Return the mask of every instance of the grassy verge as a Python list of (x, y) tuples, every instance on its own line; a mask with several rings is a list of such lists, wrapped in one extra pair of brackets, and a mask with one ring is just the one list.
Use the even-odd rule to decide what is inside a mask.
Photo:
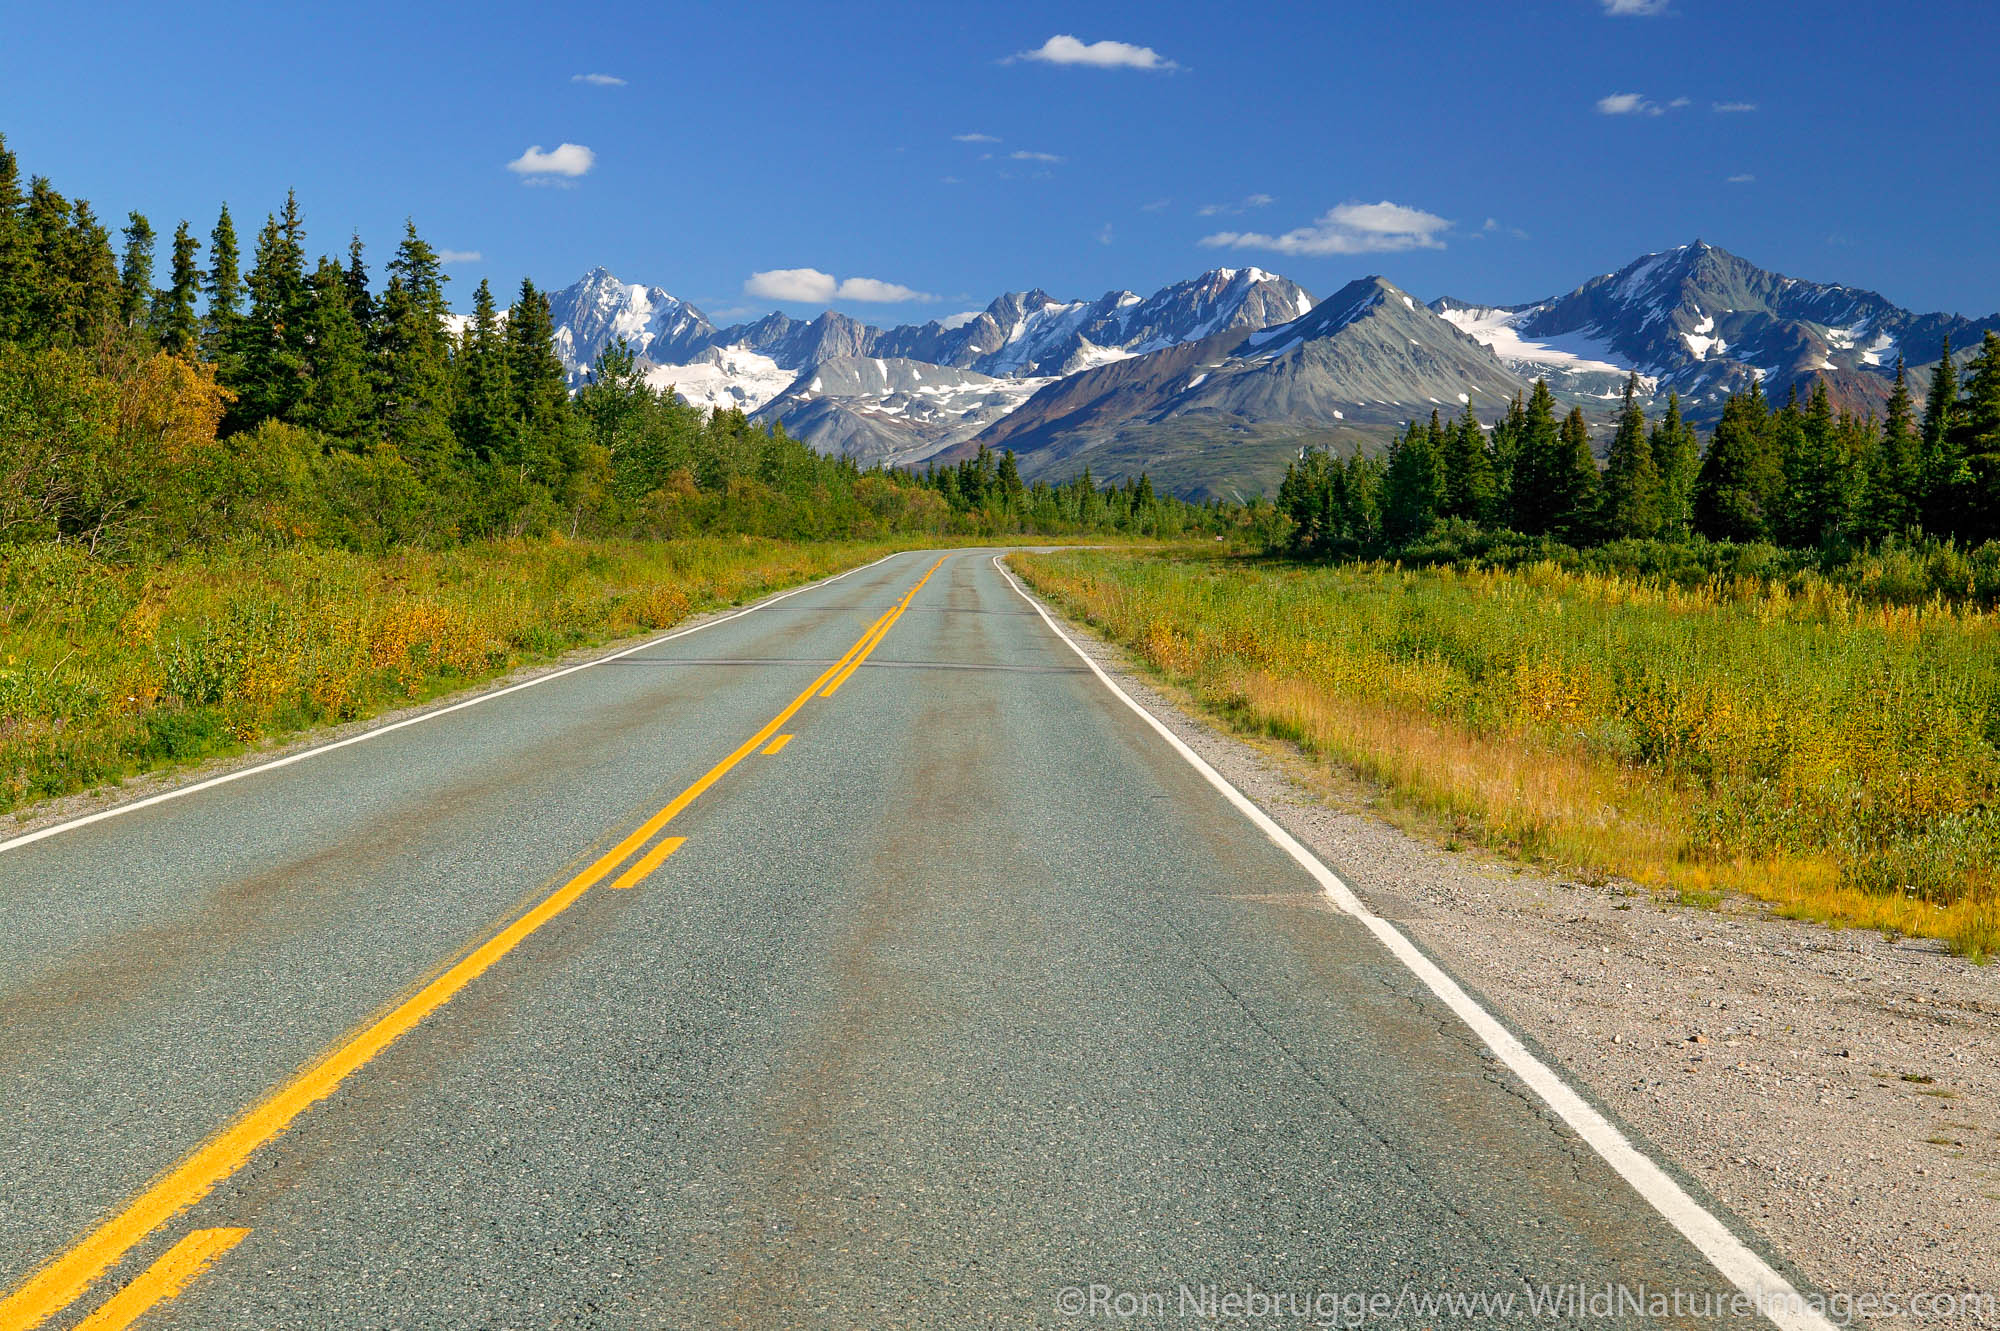
[(719, 536), (668, 541), (540, 540), (473, 544), (438, 553), (411, 550), (380, 556), (307, 548), (215, 552), (142, 567), (109, 566), (67, 546), (16, 547), (0, 555), (0, 811), (101, 784), (141, 771), (192, 762), (321, 724), (350, 720), (445, 692), (588, 645), (668, 627), (686, 617), (838, 571), (921, 541), (796, 543)]
[(1712, 588), (1542, 566), (1511, 570), (1406, 569), (1378, 564), (1304, 568), (1223, 557), (1073, 551), (1011, 560), (1034, 587), (1115, 640), (1238, 728), (1266, 733), (1353, 769), (1447, 832), (1521, 857), (1642, 882), (1698, 902), (1728, 889), (1762, 899), (1787, 916), (1940, 938), (1974, 960), (2000, 952), (2000, 812), (2000, 618), (1978, 609), (1873, 604), (1835, 589), (1803, 597), (1775, 584), (1756, 595), (1739, 580)]

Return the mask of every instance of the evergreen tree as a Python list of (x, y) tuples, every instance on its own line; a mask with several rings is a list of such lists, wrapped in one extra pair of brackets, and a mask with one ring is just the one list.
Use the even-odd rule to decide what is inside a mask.
[(0, 341), (24, 340), (25, 327), (32, 310), (35, 270), (32, 247), (28, 237), (25, 214), (26, 196), (21, 192), (17, 158), (7, 147), (4, 134), (0, 134)]
[(1899, 355), (1893, 387), (1879, 439), (1869, 456), (1858, 527), (1869, 539), (1880, 540), (1907, 532), (1917, 520), (1919, 512), (1917, 475), (1918, 443), (1914, 430), (1913, 403), (1908, 388), (1903, 360)]
[(1972, 478), (1958, 445), (1955, 418), (1958, 410), (1959, 386), (1948, 335), (1943, 341), (1941, 358), (1933, 374), (1922, 425), (1921, 486), (1920, 521), (1928, 534), (1940, 536), (1956, 535), (1959, 531)]
[(548, 298), (529, 280), (523, 279), (518, 297), (509, 312), (506, 330), (507, 356), (517, 418), (526, 431), (545, 433), (556, 428), (567, 404), (566, 378), (563, 366), (553, 349), (553, 324)]
[(1493, 462), (1488, 450), (1486, 437), (1469, 403), (1457, 424), (1448, 430), (1443, 441), (1440, 466), (1442, 491), (1440, 512), (1442, 516), (1483, 523), (1493, 519), (1495, 506)]
[(224, 204), (211, 234), (210, 265), (206, 277), (207, 308), (202, 337), (204, 359), (218, 365), (218, 378), (226, 383), (234, 381), (235, 358), (232, 351), (241, 307), (240, 253), (236, 234), (228, 207)]
[(173, 237), (169, 287), (158, 293), (149, 316), (151, 331), (163, 350), (186, 359), (195, 358), (200, 324), (195, 308), (202, 277), (199, 268), (200, 246), (183, 219), (178, 225)]
[(1748, 391), (1730, 395), (1700, 466), (1694, 497), (1695, 531), (1714, 540), (1748, 542), (1768, 539), (1770, 514), (1783, 479), (1770, 447), (1771, 416), (1759, 385), (1754, 379)]
[(1003, 451), (999, 464), (997, 475), (1000, 490), (1009, 506), (1017, 510), (1023, 505), (1024, 489), (1014, 451), (1010, 448)]
[(1660, 534), (1663, 519), (1662, 488), (1643, 411), (1638, 400), (1638, 377), (1635, 371), (1628, 378), (1619, 426), (1608, 454), (1604, 483), (1604, 531), (1608, 539), (1652, 539)]
[(88, 201), (78, 199), (73, 206), (71, 227), (62, 248), (69, 307), (59, 312), (55, 327), (61, 328), (60, 340), (71, 346), (100, 349), (122, 324), (122, 288), (107, 229), (98, 223)]
[(351, 236), (344, 279), (344, 287), (353, 321), (364, 337), (372, 339), (375, 316), (375, 302), (371, 293), (363, 243), (358, 233)]
[(436, 483), (450, 472), (457, 446), (451, 430), (453, 377), (442, 290), (444, 279), (435, 251), (419, 237), (413, 223), (407, 223), (405, 237), (389, 267), (390, 281), (381, 305), (375, 374), (377, 410), (382, 434), (424, 478)]
[(1440, 502), (1439, 462), (1430, 430), (1412, 420), (1405, 433), (1392, 443), (1388, 453), (1382, 493), (1382, 526), (1384, 539), (1398, 547), (1426, 536), (1435, 524)]
[(1795, 401), (1788, 405), (1784, 451), (1785, 489), (1784, 521), (1778, 524), (1787, 542), (1799, 546), (1823, 546), (1852, 529), (1857, 459), (1849, 455), (1850, 434), (1838, 428), (1824, 380), (1815, 380), (1806, 410), (1798, 411)]
[(459, 373), (456, 426), (459, 441), (482, 461), (504, 460), (513, 456), (510, 443), (517, 422), (507, 347), (489, 284), (483, 279), (475, 292), (474, 316), (464, 330), (457, 360)]
[(1578, 409), (1559, 424), (1555, 417), (1555, 405), (1545, 380), (1537, 380), (1523, 412), (1511, 487), (1514, 526), (1527, 535), (1550, 535), (1571, 542), (1589, 540), (1594, 534), (1599, 503), (1599, 475), (1589, 441), (1587, 424)]
[(304, 232), (294, 195), (289, 193), (283, 214), (269, 216), (258, 237), (253, 268), (244, 281), (250, 307), (237, 324), (233, 349), (236, 360), (231, 386), (239, 395), (229, 417), (235, 428), (250, 428), (267, 419), (293, 420), (309, 389), (310, 360), (306, 341), (310, 293), (305, 272)]
[(1694, 488), (1700, 463), (1699, 442), (1693, 427), (1683, 420), (1677, 392), (1670, 391), (1667, 412), (1651, 433), (1649, 443), (1659, 477), (1661, 535), (1668, 539), (1685, 538), (1692, 530)]
[(372, 425), (373, 408), (368, 351), (362, 332), (353, 319), (344, 270), (330, 258), (322, 257), (309, 281), (305, 308), (302, 312), (300, 350), (304, 359), (303, 394), (294, 411), (295, 419), (334, 438), (359, 441)]
[(148, 219), (141, 213), (134, 211), (128, 214), (128, 224), (122, 234), (124, 245), (120, 273), (121, 299), (121, 316), (124, 327), (130, 330), (140, 329), (149, 316), (156, 295), (153, 283), (156, 237)]
[(2000, 336), (1989, 330), (1984, 336), (1980, 352), (1969, 365), (1964, 394), (1954, 423), (1955, 453), (1962, 459), (1970, 478), (1965, 516), (1960, 534), (1968, 543), (2000, 539)]

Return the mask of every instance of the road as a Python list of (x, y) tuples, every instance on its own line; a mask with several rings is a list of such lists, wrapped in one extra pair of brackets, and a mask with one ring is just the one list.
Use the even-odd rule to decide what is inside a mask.
[[(0, 1328), (694, 1327), (1310, 1325), (1282, 1317), (1188, 1319), (1180, 1287), (1303, 1297), (1514, 1294), (1538, 1285), (1618, 1286), (1722, 1301), (1744, 1283), (1709, 1242), (1636, 1187), (1494, 1052), (1512, 1037), (1473, 1029), (1370, 927), (1091, 671), (985, 552), (906, 553), (630, 655), (306, 759), (0, 852)], [(1406, 1301), (1384, 1325), (1500, 1321), (1419, 1313)], [(1715, 1318), (1672, 1313), (1611, 1319), (1629, 1325), (1712, 1325)]]

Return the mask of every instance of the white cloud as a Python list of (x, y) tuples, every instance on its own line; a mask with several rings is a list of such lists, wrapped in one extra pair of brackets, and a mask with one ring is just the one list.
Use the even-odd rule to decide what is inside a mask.
[(540, 145), (532, 146), (518, 158), (506, 164), (509, 170), (528, 177), (555, 176), (574, 178), (585, 174), (594, 166), (595, 154), (590, 148), (566, 142), (553, 149), (545, 152)]
[(1235, 203), (1205, 205), (1197, 210), (1197, 216), (1237, 215), (1247, 211), (1268, 206), (1276, 201), (1274, 196), (1264, 193), (1254, 193)]
[(963, 326), (978, 318), (982, 311), (970, 310), (949, 315), (938, 321), (945, 330), (953, 330)]
[(1489, 217), (1484, 221), (1482, 229), (1488, 232), (1499, 230), (1499, 224), (1496, 218)]
[(1018, 150), (1008, 154), (1010, 159), (1018, 161), (1029, 161), (1045, 163), (1061, 163), (1066, 159), (1059, 155), (1038, 151)]
[(810, 268), (766, 270), (755, 273), (744, 283), (743, 291), (748, 296), (791, 303), (822, 303), (838, 300), (872, 303), (922, 302), (936, 299), (929, 294), (895, 283), (873, 278), (853, 277), (842, 280), (822, 271)]
[(1669, 109), (1681, 109), (1686, 107), (1691, 104), (1689, 97), (1681, 96), (1673, 99), (1667, 104)]
[(1172, 71), (1181, 68), (1176, 62), (1163, 58), (1153, 48), (1109, 40), (1084, 43), (1072, 35), (1060, 34), (1051, 37), (1038, 49), (1018, 53), (1009, 60), (1027, 60), (1058, 65), (1104, 68), (1130, 68), (1154, 71)]
[(473, 263), (482, 261), (483, 257), (482, 252), (475, 250), (466, 250), (440, 249), (437, 253), (438, 261), (444, 264)]
[(1371, 253), (1444, 248), (1439, 234), (1452, 228), (1452, 222), (1425, 211), (1384, 201), (1372, 204), (1348, 202), (1329, 210), (1310, 225), (1279, 234), (1220, 232), (1201, 239), (1204, 246), (1267, 249), (1286, 254), (1314, 256)]
[(1746, 113), (1758, 110), (1757, 103), (1737, 101), (1739, 102), (1718, 102), (1712, 103), (1712, 110), (1717, 113)]
[(1001, 142), (1001, 138), (989, 134), (973, 132), (952, 135), (953, 139), (957, 142), (995, 144)]
[(571, 82), (580, 83), (603, 87), (621, 87), (626, 85), (626, 80), (620, 77), (602, 73), (587, 73), (572, 76)]
[(1754, 183), (1756, 177), (1750, 173), (1739, 173), (1727, 177), (1727, 183), (1736, 183), (1741, 184)]
[(1658, 116), (1663, 114), (1665, 109), (1638, 93), (1617, 93), (1601, 97), (1596, 104), (1597, 113), (1605, 115), (1643, 115)]
[(1150, 212), (1161, 212), (1171, 206), (1172, 200), (1168, 198), (1160, 198), (1141, 205), (1139, 211)]
[(1111, 245), (1114, 240), (1114, 229), (1112, 223), (1108, 222), (1102, 226), (1097, 234), (1097, 239), (1101, 245)]
[(955, 185), (963, 183), (961, 178), (951, 175), (940, 177), (940, 183), (948, 185)]
[(1658, 16), (1668, 12), (1669, 0), (1602, 0), (1604, 12), (1609, 16), (1644, 17)]

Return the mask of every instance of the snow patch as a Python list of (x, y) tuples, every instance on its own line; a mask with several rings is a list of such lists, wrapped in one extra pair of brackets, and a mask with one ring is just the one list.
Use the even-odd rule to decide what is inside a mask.
[(687, 404), (707, 410), (732, 409), (753, 412), (789, 387), (797, 376), (781, 368), (772, 358), (739, 345), (725, 348), (710, 348), (688, 364), (653, 367), (645, 372), (645, 383), (657, 391), (671, 391)]

